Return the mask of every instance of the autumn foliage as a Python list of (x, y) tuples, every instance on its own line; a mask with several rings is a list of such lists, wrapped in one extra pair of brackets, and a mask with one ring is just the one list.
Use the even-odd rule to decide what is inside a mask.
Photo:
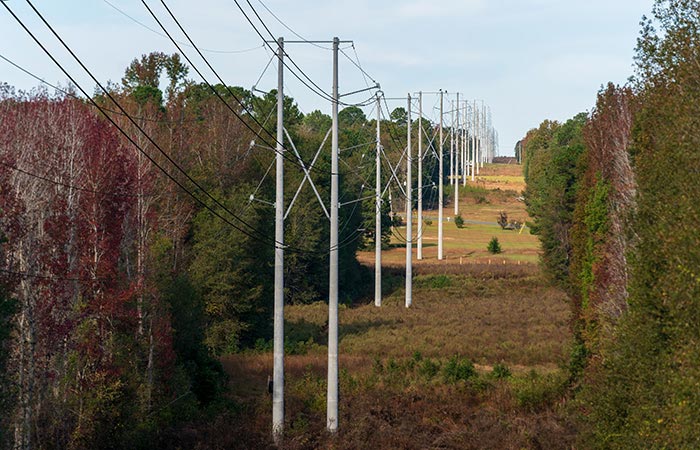
[[(697, 220), (699, 216), (698, 156), (700, 85), (697, 69), (700, 52), (700, 3), (696, 1), (656, 0), (652, 17), (643, 19), (636, 60), (637, 75), (628, 86), (618, 87), (610, 84), (599, 92), (596, 104), (580, 133), (586, 148), (563, 169), (537, 166), (542, 153), (556, 160), (556, 140), (546, 136), (547, 127), (531, 131), (524, 141), (530, 208), (539, 222), (546, 270), (568, 290), (572, 303), (576, 342), (571, 360), (573, 386), (581, 409), (581, 445), (585, 448), (696, 448), (699, 440), (697, 383), (700, 375), (698, 304), (699, 292)], [(553, 191), (546, 190), (573, 167), (577, 167), (572, 182)], [(567, 239), (554, 246), (548, 237), (565, 225)], [(563, 205), (561, 198), (574, 198), (570, 208), (547, 210), (547, 204)], [(549, 264), (556, 255), (566, 255), (554, 260), (564, 264)]]
[[(273, 170), (276, 91), (258, 96), (240, 87), (194, 83), (179, 56), (155, 52), (133, 60), (119, 84), (113, 84), (90, 100), (78, 97), (69, 89), (52, 95), (45, 91), (19, 92), (0, 84), (0, 229), (2, 256), (0, 263), (0, 369), (0, 404), (9, 412), (0, 416), (0, 444), (21, 448), (151, 448), (166, 429), (202, 419), (210, 408), (229, 408), (224, 392), (228, 382), (218, 357), (271, 341), (274, 209), (270, 207), (274, 192)], [(284, 101), (285, 126), (299, 153), (286, 152), (285, 196), (289, 212), (285, 224), (285, 286), (287, 303), (306, 303), (327, 298), (329, 223), (310, 186), (295, 192), (305, 176), (299, 161), (303, 161), (322, 199), (330, 197), (328, 143), (316, 158), (331, 120), (318, 110), (304, 116), (289, 96)], [(374, 170), (363, 162), (363, 147), (374, 142), (373, 129), (359, 107), (341, 110), (343, 159), (341, 196), (345, 201), (365, 196), (362, 179)], [(363, 238), (360, 226), (375, 209), (369, 202), (352, 202), (341, 210), (340, 283), (344, 301), (360, 295), (366, 288), (355, 253)]]

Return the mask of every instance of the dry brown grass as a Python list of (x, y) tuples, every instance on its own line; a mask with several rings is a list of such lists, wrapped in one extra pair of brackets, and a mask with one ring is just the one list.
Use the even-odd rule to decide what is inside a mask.
[[(327, 304), (289, 305), (285, 312), (287, 345), (298, 353), (285, 355), (286, 434), (283, 449), (572, 449), (576, 431), (565, 412), (566, 371), (562, 370), (571, 337), (568, 326), (569, 310), (564, 293), (548, 286), (535, 263), (539, 245), (531, 235), (503, 231), (492, 225), (471, 225), (459, 231), (452, 223), (446, 225), (446, 261), (436, 261), (434, 245), (425, 247), (426, 260), (414, 263), (413, 307), (404, 308), (404, 250), (399, 248), (385, 252), (383, 274), (384, 299), (382, 308), (374, 307), (372, 299), (340, 307), (340, 433), (331, 437), (325, 430)], [(230, 355), (221, 360), (231, 379), (231, 397), (238, 408), (198, 427), (197, 437), (182, 442), (198, 442), (192, 448), (273, 448), (270, 438), (271, 404), (266, 382), (273, 369), (271, 353)], [(463, 217), (495, 221), (498, 211), (508, 206), (517, 215), (525, 211), (509, 192), (488, 193), (488, 203), (476, 203), (473, 197), (464, 197)], [(447, 379), (448, 360), (455, 357), (475, 363), (476, 374), (458, 381)], [(484, 254), (487, 240), (497, 234), (506, 252), (495, 257)], [(516, 176), (517, 166), (485, 167), (484, 176)], [(511, 378), (495, 378), (494, 365), (510, 368)], [(360, 254), (360, 260), (367, 265), (373, 264), (373, 254)], [(426, 231), (427, 244), (436, 229), (434, 225)]]
[[(327, 305), (320, 303), (287, 307), (287, 338), (309, 342), (303, 354), (285, 356), (287, 437), (284, 449), (326, 448), (351, 449), (497, 448), (502, 449), (569, 448), (576, 433), (562, 408), (565, 375), (559, 367), (565, 359), (570, 334), (567, 327), (568, 311), (563, 293), (549, 287), (539, 276), (536, 266), (505, 266), (442, 264), (417, 268), (412, 309), (403, 307), (403, 287), (389, 291), (381, 309), (370, 303), (340, 307), (341, 432), (333, 437), (325, 433), (326, 352), (325, 341)], [(225, 448), (235, 442), (237, 448), (271, 448), (269, 433), (271, 403), (265, 383), (272, 370), (272, 354), (236, 354), (221, 359), (231, 378), (232, 397), (244, 409), (228, 419), (237, 424), (221, 437), (212, 429), (206, 438), (212, 448)], [(476, 363), (477, 376), (467, 381), (447, 382), (440, 371), (455, 354)], [(514, 377), (497, 381), (490, 374), (495, 364), (508, 366)], [(426, 376), (420, 367), (427, 360), (439, 367), (436, 375)], [(400, 278), (401, 268), (386, 269), (388, 276)]]
[[(417, 352), (434, 357), (446, 357), (457, 354), (466, 356), (478, 364), (489, 365), (500, 362), (512, 366), (536, 367), (554, 370), (562, 363), (567, 353), (569, 309), (563, 292), (547, 286), (538, 276), (525, 275), (534, 270), (534, 266), (510, 266), (516, 270), (510, 272), (499, 266), (495, 273), (488, 272), (489, 266), (473, 265), (474, 273), (469, 275), (417, 275), (414, 280), (413, 306), (407, 310), (404, 306), (403, 276), (397, 274), (399, 288), (385, 296), (382, 308), (376, 308), (373, 303), (351, 307), (342, 307), (339, 314), (340, 328), (340, 352), (347, 355), (367, 356), (371, 358), (408, 357)], [(286, 313), (289, 333), (304, 339), (313, 338), (315, 342), (323, 342), (327, 317), (327, 306), (321, 302), (313, 305), (289, 306)], [(442, 267), (460, 268), (454, 265)]]
[[(439, 378), (420, 381), (403, 369), (392, 372), (385, 369), (378, 371), (371, 366), (359, 367), (360, 375), (341, 372), (340, 385), (341, 398), (339, 432), (330, 436), (325, 430), (325, 360), (296, 356), (288, 359), (286, 390), (286, 420), (284, 449), (369, 449), (570, 449), (574, 441), (575, 427), (560, 414), (564, 405), (550, 402), (533, 406), (522, 401), (524, 391), (518, 389), (519, 380), (494, 380), (484, 376), (466, 382), (446, 383)], [(270, 438), (271, 400), (268, 394), (252, 396), (239, 411), (216, 416), (211, 422), (199, 424), (193, 432), (177, 442), (177, 448), (214, 449), (274, 449)], [(228, 361), (233, 380), (250, 376), (245, 369), (251, 358), (244, 357), (241, 361)]]

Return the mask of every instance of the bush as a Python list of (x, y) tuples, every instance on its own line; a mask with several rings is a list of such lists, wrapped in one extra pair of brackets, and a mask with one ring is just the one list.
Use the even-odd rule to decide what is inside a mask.
[(457, 356), (454, 356), (448, 361), (443, 369), (443, 374), (446, 381), (453, 383), (463, 379), (465, 381), (474, 376), (476, 373), (473, 363), (467, 359), (463, 359)]
[(491, 373), (491, 376), (496, 379), (503, 379), (508, 378), (511, 376), (511, 372), (509, 368), (505, 365), (500, 363), (498, 363), (494, 365), (494, 366)]
[(464, 220), (461, 215), (456, 215), (454, 219), (454, 222), (458, 229), (459, 228), (463, 228), (464, 226)]
[(532, 371), (525, 378), (512, 378), (510, 382), (513, 389), (514, 396), (519, 407), (529, 411), (540, 411), (551, 406), (565, 394), (567, 383), (565, 374), (558, 373), (542, 375)]
[(441, 274), (439, 275), (430, 275), (418, 276), (414, 281), (415, 287), (420, 287), (432, 289), (442, 289), (448, 287), (452, 285), (452, 278), (448, 275)]
[(487, 247), (487, 250), (492, 254), (498, 254), (502, 252), (502, 249), (499, 241), (497, 237), (493, 237), (489, 243)]
[(424, 222), (425, 225), (427, 226), (431, 226), (433, 223), (433, 221), (429, 219), (425, 219)]
[(440, 363), (436, 362), (431, 359), (423, 359), (419, 367), (419, 373), (429, 379), (434, 377), (438, 374), (440, 367)]

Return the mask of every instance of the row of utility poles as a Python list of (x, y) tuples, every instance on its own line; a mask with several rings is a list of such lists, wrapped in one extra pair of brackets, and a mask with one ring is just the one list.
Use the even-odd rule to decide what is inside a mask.
[[(284, 427), (284, 221), (297, 196), (290, 202), (286, 211), (284, 200), (284, 161), (286, 149), (283, 143), (286, 136), (305, 174), (297, 194), (306, 181), (310, 184), (322, 206), (326, 210), (309, 173), (315, 161), (306, 167), (284, 127), (284, 38), (277, 39), (278, 77), (277, 99), (276, 160), (274, 314), (272, 401), (272, 432), (275, 443), (281, 446)], [(332, 433), (338, 431), (338, 261), (339, 239), (338, 221), (339, 215), (339, 181), (338, 112), (340, 95), (338, 91), (338, 50), (341, 42), (337, 37), (330, 41), (286, 41), (286, 43), (332, 43), (333, 63), (331, 147), (331, 178), (330, 207), (326, 214), (330, 220), (329, 273), (328, 360), (327, 389), (327, 430)], [(458, 214), (457, 195), (460, 180), (465, 185), (469, 176), (474, 180), (483, 164), (493, 159), (497, 142), (491, 124), (490, 113), (483, 103), (460, 101), (458, 95), (451, 111), (453, 120), (450, 129), (450, 182), (454, 187), (455, 214)], [(444, 96), (443, 90), (429, 94), (440, 94), (440, 111), (438, 149), (435, 149), (432, 141), (424, 152), (423, 103), (423, 92), (418, 92), (418, 151), (416, 159), (418, 168), (417, 209), (417, 259), (423, 259), (423, 161), (429, 155), (437, 156), (439, 168), (438, 201), (438, 259), (443, 260), (443, 204), (445, 125)], [(412, 148), (412, 97), (407, 94), (407, 126), (405, 190), (401, 189), (395, 170), (393, 178), (404, 195), (406, 208), (406, 290), (405, 307), (412, 305), (412, 269), (413, 223), (412, 169), (414, 158)], [(376, 137), (375, 236), (375, 306), (381, 306), (382, 297), (381, 280), (381, 215), (383, 191), (381, 179), (381, 157), (383, 153), (381, 142), (381, 94), (376, 92), (377, 121)], [(354, 93), (379, 88), (377, 85)]]

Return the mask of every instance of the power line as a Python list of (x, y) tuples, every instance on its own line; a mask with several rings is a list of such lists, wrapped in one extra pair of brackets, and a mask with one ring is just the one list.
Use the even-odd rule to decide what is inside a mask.
[[(285, 51), (284, 56), (283, 65), (303, 84), (314, 93), (324, 99), (332, 103), (337, 102), (309, 77)], [(255, 25), (247, 13), (246, 13), (237, 0), (233, 0), (240, 11), (254, 30), (270, 49), (274, 52), (274, 49)], [(273, 41), (275, 37), (252, 5), (249, 0), (246, 0), (251, 9), (268, 33)], [(353, 104), (337, 100), (338, 105), (349, 106), (365, 106), (370, 103), (374, 97), (372, 96), (367, 100), (359, 103)], [(305, 81), (293, 70), (286, 64), (288, 59), (300, 73), (309, 81)]]
[[(102, 113), (128, 140), (162, 172), (185, 192), (204, 207), (234, 228), (246, 235), (254, 239), (259, 239), (248, 231), (234, 224), (213, 209), (207, 204), (188, 189), (179, 181), (175, 178), (156, 161), (125, 131), (100, 107), (75, 80), (7, 5), (7, 2), (0, 2), (19, 24), (71, 81)], [(107, 95), (119, 108), (126, 116), (161, 153), (177, 168), (182, 172), (201, 190), (218, 204), (223, 209), (250, 228), (259, 233), (256, 229), (237, 217), (213, 197), (180, 168), (141, 127), (139, 127), (123, 108), (113, 99), (109, 93), (85, 66), (82, 62), (67, 45), (29, 0), (25, 0), (38, 16), (73, 57)], [(269, 240), (269, 238), (261, 235), (263, 239)]]
[[(261, 124), (238, 97), (229, 87), (203, 54), (202, 53), (167, 5), (163, 0), (160, 1), (172, 19), (208, 67), (230, 95), (234, 98), (241, 107), (249, 116), (267, 135), (271, 137), (276, 144), (280, 144), (285, 151), (287, 149), (283, 142), (277, 142), (276, 137)], [(262, 142), (276, 153), (279, 151), (267, 141), (246, 122), (229, 104), (211, 84), (182, 49), (180, 46), (153, 11), (144, 0), (141, 0), (141, 2), (168, 37), (210, 89), (236, 117), (240, 119), (247, 128), (263, 141)], [(299, 163), (291, 158), (283, 151), (282, 156), (296, 166), (300, 166)]]
[[(103, 0), (104, 4), (105, 3), (118, 12), (132, 21), (155, 34), (165, 38), (169, 38), (162, 33), (161, 33), (135, 18), (116, 6), (108, 0)], [(218, 50), (212, 49), (202, 48), (203, 51), (211, 53), (226, 54), (238, 54), (251, 52), (265, 47), (264, 45), (262, 46), (258, 45), (258, 46), (250, 48), (238, 50)], [(190, 46), (189, 44), (179, 41), (177, 41), (183, 45)]]
[[(250, 112), (243, 103), (231, 90), (211, 64), (202, 53), (164, 0), (160, 0), (161, 3), (180, 30), (185, 36), (192, 46), (216, 77), (229, 93), (262, 129), (277, 143), (277, 138), (272, 135)], [(221, 101), (238, 117), (243, 120), (228, 104), (211, 85), (206, 79), (201, 72), (173, 38), (169, 31), (165, 27), (145, 1), (141, 0), (143, 4), (154, 19), (189, 63)], [(289, 161), (303, 169), (299, 163), (288, 156), (283, 151), (282, 156)], [(279, 151), (266, 141), (257, 133), (248, 126), (256, 135), (262, 139), (265, 144), (276, 152)], [(321, 173), (321, 170), (314, 167), (310, 169)], [(281, 146), (286, 149), (282, 141)]]
[[(274, 239), (269, 239), (258, 230), (233, 213), (192, 179), (144, 130), (135, 123), (131, 117), (100, 83), (34, 6), (30, 0), (25, 0), (33, 10), (70, 54), (132, 123), (158, 150), (200, 190), (211, 199), (222, 209), (253, 231), (248, 231), (233, 223), (219, 213), (188, 189), (179, 181), (175, 178), (150, 155), (122, 128), (113, 120), (101, 106), (97, 104), (57, 60), (9, 7), (5, 2), (0, 2), (18, 23), (44, 52), (83, 94), (106, 118), (123, 135), (153, 164), (173, 182), (198, 203), (217, 217), (232, 227), (250, 238), (260, 241), (266, 241), (276, 243)], [(297, 253), (305, 253), (311, 255), (325, 255), (325, 252), (312, 252), (287, 246), (286, 248)]]
[[(301, 73), (320, 93), (322, 93), (325, 98), (331, 102), (335, 102), (332, 96), (328, 94), (303, 71), (289, 55), (285, 51), (285, 60), (288, 59)], [(275, 40), (275, 37), (269, 28), (262, 19), (259, 15), (257, 11), (253, 6), (249, 0), (245, 0), (257, 18), (263, 26), (270, 36), (271, 40)], [(238, 5), (238, 0), (234, 0), (237, 5)], [(313, 90), (308, 84), (306, 86)], [(265, 41), (268, 46), (270, 44)], [(294, 74), (294, 71), (289, 70)], [(239, 9), (243, 10), (239, 6)], [(300, 81), (304, 81), (300, 79)]]
[[(8, 58), (0, 54), (0, 58), (16, 68), (40, 82), (69, 97), (82, 101), (83, 98), (69, 91), (49, 82), (37, 75), (36, 75)], [(198, 122), (202, 119), (176, 120), (166, 120), (143, 117), (131, 116), (135, 119), (157, 123), (170, 124), (175, 123), (177, 124), (189, 122)], [(122, 112), (103, 107), (104, 110), (114, 114), (125, 116)], [(88, 105), (92, 106), (94, 105), (90, 104)]]
[(4, 162), (0, 162), (1, 165), (18, 172), (30, 177), (44, 181), (48, 183), (80, 191), (109, 196), (118, 197), (134, 198), (152, 196), (150, 195), (144, 195), (120, 193), (96, 190), (77, 186), (51, 179), (25, 170), (10, 164)]
[(0, 269), (0, 272), (5, 273), (9, 275), (16, 276), (24, 278), (31, 278), (47, 280), (56, 281), (85, 282), (108, 281), (116, 281), (112, 278), (82, 278), (62, 277), (58, 277), (49, 275), (31, 274), (27, 272), (22, 272), (14, 271), (6, 269)]
[(356, 49), (353, 42), (352, 47), (355, 55), (356, 61), (351, 58), (340, 48), (340, 51), (355, 67), (359, 69), (365, 79), (365, 83), (369, 88), (369, 84), (367, 80), (368, 77), (373, 83), (378, 84), (375, 79), (368, 74), (362, 67), (359, 61), (359, 57), (358, 57)]
[(266, 6), (261, 0), (257, 0), (269, 14), (274, 18), (285, 28), (297, 37), (303, 41), (316, 47), (326, 50), (332, 50), (332, 48), (326, 47), (314, 42), (310, 41), (302, 36), (291, 28), (286, 24)]
[(97, 79), (87, 68), (84, 64), (75, 54), (65, 42), (56, 32), (46, 20), (33, 5), (30, 0), (26, 0), (34, 11), (59, 41), (80, 65), (105, 93), (109, 98), (125, 115), (129, 120), (159, 151), (165, 158), (197, 188), (213, 201), (217, 205), (237, 220), (255, 232), (259, 233), (258, 230), (236, 215), (232, 212), (216, 198), (214, 197), (193, 178), (156, 143), (131, 117), (116, 101), (113, 97), (102, 85)]
[[(296, 65), (285, 50), (283, 65), (301, 82), (317, 95), (326, 100), (332, 102), (334, 101), (330, 95), (326, 93), (319, 86), (318, 91), (306, 82), (287, 65), (286, 60), (290, 60)], [(274, 50), (270, 44), (258, 29), (248, 15), (241, 6), (237, 0), (233, 0), (240, 11), (254, 30), (262, 40), (266, 46), (268, 46), (274, 53)], [(274, 41), (274, 36), (262, 21), (261, 22), (268, 32)], [(297, 65), (297, 69), (303, 72)], [(254, 12), (256, 11), (251, 6)], [(309, 77), (304, 74), (305, 77)]]
[(255, 91), (259, 82), (261, 81), (267, 70), (270, 66), (273, 60), (274, 60), (276, 56), (277, 55), (273, 54), (268, 61), (268, 62), (264, 68), (260, 75), (256, 81), (253, 85), (251, 91)]

